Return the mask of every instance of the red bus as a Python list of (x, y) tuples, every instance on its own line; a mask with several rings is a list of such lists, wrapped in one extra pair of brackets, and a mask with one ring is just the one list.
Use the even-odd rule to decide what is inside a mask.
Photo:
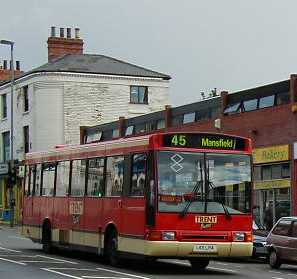
[(164, 258), (188, 259), (194, 269), (206, 268), (211, 258), (251, 256), (252, 252), (252, 220), (251, 205), (252, 189), (251, 166), (251, 140), (246, 138), (220, 134), (182, 132), (184, 133), (159, 133), (143, 136), (119, 139), (105, 142), (82, 145), (59, 147), (52, 151), (26, 154), (25, 168), (22, 234), (42, 244), (45, 251), (49, 252), (52, 247), (62, 247), (92, 252), (103, 255), (115, 266), (123, 257)]

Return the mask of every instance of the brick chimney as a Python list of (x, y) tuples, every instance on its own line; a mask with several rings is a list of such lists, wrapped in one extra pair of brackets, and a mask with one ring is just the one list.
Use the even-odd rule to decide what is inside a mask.
[[(0, 62), (0, 82), (8, 80), (12, 79), (11, 78), (11, 67), (10, 65), (8, 69), (8, 62), (7, 60), (3, 60), (2, 66)], [(20, 61), (16, 61), (16, 63), (14, 71), (15, 78), (19, 76), (24, 72), (20, 70)], [(11, 64), (10, 62), (9, 64)]]
[(79, 36), (79, 28), (75, 28), (75, 34), (73, 38), (71, 36), (71, 28), (67, 28), (67, 33), (65, 38), (64, 28), (60, 28), (60, 32), (59, 37), (56, 37), (56, 27), (52, 26), (54, 27), (51, 27), (51, 34), (47, 41), (48, 45), (48, 61), (50, 62), (64, 55), (69, 54), (83, 54), (83, 41)]

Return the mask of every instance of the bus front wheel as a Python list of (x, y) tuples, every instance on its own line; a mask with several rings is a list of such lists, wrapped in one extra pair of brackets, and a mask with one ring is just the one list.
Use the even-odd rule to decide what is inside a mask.
[(207, 258), (192, 258), (194, 259), (189, 259), (191, 266), (194, 271), (200, 271), (206, 268), (209, 264), (210, 260)]

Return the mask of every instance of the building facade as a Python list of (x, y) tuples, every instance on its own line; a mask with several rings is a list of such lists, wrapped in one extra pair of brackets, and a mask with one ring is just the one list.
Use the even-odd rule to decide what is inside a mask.
[[(15, 80), (13, 105), (14, 125), (14, 159), (23, 160), (24, 153), (51, 149), (60, 144), (78, 144), (80, 140), (80, 127), (85, 127), (116, 120), (121, 116), (130, 117), (161, 110), (169, 103), (169, 86), (170, 76), (137, 66), (108, 56), (87, 54), (83, 54), (83, 41), (79, 36), (79, 30), (75, 28), (75, 37), (71, 38), (71, 29), (67, 28), (67, 36), (65, 37), (63, 28), (60, 29), (60, 37), (56, 36), (55, 27), (51, 31), (51, 35), (48, 39), (48, 63), (19, 76)], [(11, 85), (9, 80), (0, 83), (0, 155), (2, 163), (10, 159), (10, 115), (11, 111), (10, 102), (10, 96)], [(6, 188), (1, 186), (0, 193), (2, 197), (2, 212), (7, 206)]]
[(254, 204), (253, 209), (256, 221), (265, 225), (269, 228), (280, 217), (297, 213), (296, 169), (297, 149), (297, 76), (292, 74), (288, 80), (283, 81), (259, 87), (232, 93), (224, 92), (219, 96), (199, 102), (173, 108), (169, 107), (162, 111), (129, 119), (122, 118), (109, 124), (95, 126), (87, 129), (83, 129), (81, 137), (82, 143), (91, 142), (101, 134), (101, 140), (111, 139), (113, 129), (120, 129), (120, 136), (131, 136), (135, 134), (150, 133), (157, 130), (162, 131), (205, 131), (239, 135), (251, 138), (253, 143), (254, 151), (253, 159), (254, 169)]

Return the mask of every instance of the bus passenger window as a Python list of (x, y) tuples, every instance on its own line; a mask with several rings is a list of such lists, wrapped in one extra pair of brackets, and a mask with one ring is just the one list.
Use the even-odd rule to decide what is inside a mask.
[(94, 158), (96, 159), (91, 159), (89, 160), (88, 173), (88, 184), (87, 195), (89, 196), (93, 196), (100, 197), (104, 196), (104, 171), (105, 159), (103, 158)]
[(84, 196), (85, 192), (85, 185), (86, 165), (86, 160), (74, 160), (72, 163), (72, 170), (71, 189), (71, 195), (74, 196)]
[(106, 179), (106, 196), (121, 196), (122, 192), (123, 185), (124, 169), (124, 157), (122, 156), (117, 156), (115, 157), (109, 157), (107, 158)]
[(29, 184), (30, 194), (28, 194), (32, 196), (35, 195), (35, 172), (36, 174), (35, 169), (35, 165), (33, 166), (34, 165), (30, 166), (29, 170), (29, 174), (30, 178), (29, 180), (30, 186)]
[(25, 196), (29, 196), (30, 194), (30, 168), (28, 165), (26, 165), (25, 170), (25, 179), (24, 194)]
[(41, 164), (37, 164), (36, 167), (36, 172), (35, 177), (36, 175), (35, 181), (36, 179), (35, 184), (35, 196), (40, 196), (41, 179)]
[(43, 165), (43, 175), (42, 192), (42, 196), (53, 196), (54, 190), (55, 171), (56, 167), (56, 163), (47, 163)]
[(147, 155), (145, 154), (135, 154), (137, 155), (133, 155), (132, 164), (131, 181), (130, 196), (142, 196), (144, 195), (144, 191), (146, 175), (146, 167)]
[(63, 162), (58, 162), (57, 169), (56, 191), (56, 196), (64, 197), (67, 195), (68, 191), (69, 183), (70, 165), (70, 161), (65, 161)]

